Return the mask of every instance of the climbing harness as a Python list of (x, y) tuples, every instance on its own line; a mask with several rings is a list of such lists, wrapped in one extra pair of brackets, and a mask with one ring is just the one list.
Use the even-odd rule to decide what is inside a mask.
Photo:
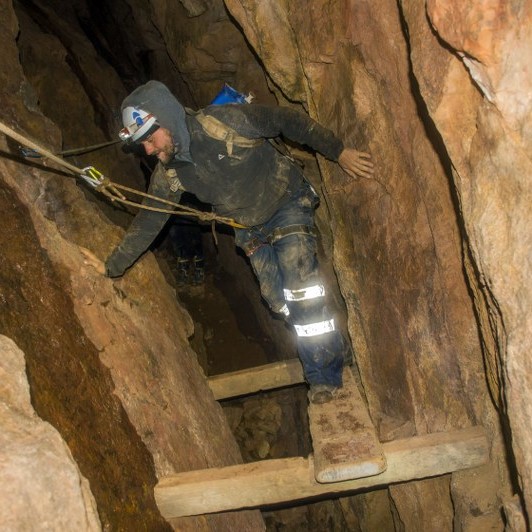
[[(81, 169), (71, 164), (8, 127), (0, 121), (0, 131), (16, 141), (44, 157), (53, 161), (80, 177), (93, 188), (107, 197), (112, 201), (138, 208), (162, 213), (189, 216), (193, 216), (203, 221), (216, 221), (237, 228), (246, 228), (230, 218), (218, 216), (213, 213), (204, 212), (146, 193), (113, 182), (92, 166)], [(148, 206), (127, 199), (120, 190), (144, 197), (172, 207), (172, 209), (166, 209)]]
[(315, 238), (318, 236), (312, 226), (301, 224), (293, 224), (288, 226), (276, 228), (269, 234), (261, 236), (256, 236), (241, 245), (242, 248), (248, 257), (252, 256), (257, 251), (265, 245), (273, 245), (280, 240), (291, 235), (307, 235)]
[(288, 236), (297, 234), (302, 235), (307, 235), (315, 238), (318, 236), (312, 226), (301, 224), (293, 224), (284, 227), (280, 227), (276, 228), (267, 236), (268, 242), (272, 245), (276, 242)]

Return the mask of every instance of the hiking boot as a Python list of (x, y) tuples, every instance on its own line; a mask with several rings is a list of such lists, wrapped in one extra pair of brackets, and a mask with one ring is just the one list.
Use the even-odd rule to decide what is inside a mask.
[(194, 257), (193, 262), (192, 285), (199, 285), (203, 284), (204, 280), (204, 267), (203, 265), (204, 261), (200, 258)]
[(308, 393), (308, 397), (311, 403), (316, 404), (323, 404), (328, 402), (333, 399), (338, 388), (334, 386), (325, 384), (319, 384), (315, 385), (311, 385)]
[(176, 281), (178, 286), (182, 286), (186, 285), (189, 281), (189, 261), (186, 259), (178, 259), (177, 262), (176, 277)]

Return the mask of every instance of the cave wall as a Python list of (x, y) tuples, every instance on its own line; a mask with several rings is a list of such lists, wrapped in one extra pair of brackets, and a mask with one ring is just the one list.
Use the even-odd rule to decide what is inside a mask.
[[(349, 181), (334, 163), (318, 158), (321, 181), (311, 172), (323, 198), (318, 217), (325, 256), (330, 249), (334, 264), (324, 264), (328, 276), (336, 275), (347, 310), (347, 322), (370, 411), (383, 440), (479, 424), (488, 428), (492, 449), (492, 462), (481, 469), (393, 487), (342, 501), (344, 519), (362, 530), (502, 529), (501, 506), (517, 530), (522, 524), (516, 490), (530, 511), (530, 410), (527, 350), (530, 298), (525, 281), (530, 276), (529, 191), (525, 185), (530, 174), (530, 89), (524, 72), (530, 53), (530, 8), (525, 3), (477, 2), (465, 7), (437, 2), (345, 1), (308, 0), (303, 10), (295, 1), (213, 0), (98, 2), (19, 2), (0, 1), (4, 61), (0, 71), (0, 95), (7, 123), (54, 148), (112, 138), (118, 126), (117, 106), (129, 89), (152, 76), (165, 81), (188, 106), (205, 105), (225, 80), (257, 95), (257, 100), (301, 107), (352, 145), (371, 152), (376, 166), (375, 180)], [(17, 236), (17, 241), (34, 247), (47, 258), (57, 291), (66, 294), (73, 312), (62, 313), (52, 306), (60, 329), (78, 328), (77, 357), (90, 356), (102, 372), (108, 371), (107, 404), (136, 429), (139, 438), (129, 436), (137, 452), (153, 458), (151, 482), (168, 472), (239, 462), (240, 457), (220, 409), (210, 396), (187, 339), (193, 327), (149, 254), (119, 282), (101, 278), (84, 266), (77, 245), (89, 247), (104, 259), (123, 233), (114, 224), (124, 222), (111, 206), (94, 206), (92, 194), (43, 163), (21, 164), (14, 144), (2, 140), (1, 184), (26, 213), (34, 229)], [(256, 512), (203, 517), (173, 523), (181, 529), (243, 530), (263, 527)], [(143, 178), (130, 158), (113, 148), (95, 156), (75, 158), (80, 167), (90, 162), (139, 184)], [(38, 331), (37, 337), (62, 353), (56, 337), (25, 308), (3, 323), (0, 331), (20, 343), (20, 322)], [(22, 281), (15, 253), (4, 286)], [(41, 297), (39, 287), (27, 282), (23, 294), (37, 306)], [(26, 357), (39, 367), (37, 342), (24, 348)], [(103, 453), (116, 438), (107, 435), (97, 440)], [(101, 519), (110, 503), (95, 493)], [(158, 324), (156, 331), (147, 326), (147, 315)], [(514, 460), (519, 476), (508, 473)], [(94, 13), (106, 21), (97, 27)], [(61, 417), (47, 420), (61, 427)], [(248, 43), (230, 20), (236, 20)]]
[[(153, 486), (159, 477), (172, 472), (240, 463), (240, 453), (219, 404), (214, 399), (188, 340), (193, 324), (149, 253), (130, 274), (116, 282), (98, 275), (92, 268), (85, 266), (78, 246), (88, 247), (104, 259), (118, 242), (124, 231), (106, 216), (106, 210), (80, 182), (56, 170), (54, 163), (22, 160), (16, 144), (2, 136), (0, 168), (3, 210), (10, 225), (3, 233), (0, 330), (24, 350), (35, 412), (55, 427), (67, 443), (82, 474), (89, 480), (103, 528), (168, 530), (153, 501)], [(81, 144), (115, 137), (117, 116), (113, 111), (128, 91), (100, 58), (77, 24), (72, 3), (65, 7), (63, 19), (46, 19), (54, 12), (37, 3), (17, 4), (17, 14), (11, 2), (0, 2), (3, 60), (0, 70), (0, 100), (5, 108), (4, 123), (55, 152), (65, 143)], [(180, 530), (262, 530), (261, 513), (253, 511), (175, 520), (172, 525)], [(100, 168), (121, 168), (137, 173), (127, 181), (142, 180), (142, 173), (119, 151), (98, 157)], [(43, 61), (46, 50), (50, 51), (49, 62)], [(69, 162), (83, 167), (80, 158)], [(80, 105), (86, 114), (79, 118)]]
[[(491, 393), (510, 426), (513, 457), (516, 461), (528, 515), (532, 510), (532, 460), (530, 426), (532, 411), (530, 404), (531, 366), (529, 352), (532, 327), (530, 281), (532, 271), (531, 250), (531, 202), (530, 177), (532, 173), (532, 89), (530, 75), (532, 56), (532, 5), (528, 2), (476, 2), (466, 10), (459, 2), (428, 1), (425, 10), (404, 7), (407, 24), (418, 27), (421, 18), (425, 23), (422, 30), (412, 41), (412, 64), (427, 108), (443, 139), (452, 163), (452, 184), (455, 188), (461, 217), (465, 227), (464, 250), (466, 268), (480, 327)], [(434, 81), (433, 66), (428, 64), (425, 55), (430, 55), (439, 66), (440, 79)], [(453, 53), (441, 53), (449, 46)]]
[[(349, 183), (334, 164), (321, 160), (323, 185), (334, 233), (334, 262), (349, 313), (349, 325), (373, 419), (378, 423), (382, 440), (482, 422), (492, 437), (492, 465), (477, 474), (476, 492), (467, 473), (390, 489), (399, 521), (410, 529), (491, 526), (503, 527), (498, 514), (501, 504), (513, 508), (499, 420), (510, 422), (516, 459), (528, 508), (531, 500), (527, 487), (530, 477), (529, 410), (527, 342), (530, 329), (530, 299), (525, 280), (530, 277), (530, 213), (530, 192), (525, 186), (530, 174), (530, 88), (526, 76), (530, 55), (530, 8), (526, 3), (476, 2), (466, 4), (436, 2), (347, 1), (343, 2), (309, 1), (304, 10), (294, 3), (251, 0), (225, 0), (273, 82), (288, 100), (303, 103), (311, 115), (343, 137), (346, 143), (371, 152), (376, 166), (375, 180)], [(506, 446), (512, 441), (506, 433)]]
[(196, 107), (202, 107), (209, 103), (223, 86), (222, 80), (245, 93), (253, 93), (256, 101), (263, 103), (276, 103), (268, 88), (264, 72), (256, 60), (237, 27), (230, 19), (223, 3), (218, 0), (187, 0), (180, 2), (150, 2), (152, 20), (166, 44), (168, 52), (193, 94)]
[[(30, 402), (30, 392), (26, 374), (24, 353), (8, 338), (0, 335), (0, 425), (3, 429), (0, 433), (0, 479), (0, 522), (3, 530), (34, 530), (36, 522), (48, 530), (59, 530), (72, 529), (90, 531), (101, 531), (95, 502), (86, 479), (81, 474), (67, 446), (59, 433), (49, 424), (42, 421), (36, 414)], [(29, 484), (33, 484), (33, 497), (27, 497)]]

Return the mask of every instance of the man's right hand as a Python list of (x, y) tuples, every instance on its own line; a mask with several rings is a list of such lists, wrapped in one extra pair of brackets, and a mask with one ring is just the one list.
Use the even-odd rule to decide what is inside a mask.
[(80, 250), (84, 257), (84, 264), (93, 267), (96, 271), (102, 275), (106, 275), (106, 270), (104, 262), (99, 259), (94, 253), (85, 248), (80, 246)]
[(358, 151), (352, 148), (345, 148), (340, 155), (338, 162), (342, 169), (349, 175), (354, 178), (362, 177), (368, 179), (373, 178), (374, 172), (374, 166), (369, 153)]

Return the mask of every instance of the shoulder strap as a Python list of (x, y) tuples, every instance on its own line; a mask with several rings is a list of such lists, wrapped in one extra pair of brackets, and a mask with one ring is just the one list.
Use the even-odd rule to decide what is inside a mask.
[(263, 143), (265, 139), (250, 139), (240, 135), (232, 128), (213, 116), (204, 114), (202, 110), (194, 114), (196, 119), (201, 125), (205, 133), (214, 139), (225, 142), (227, 151), (229, 156), (233, 158), (233, 146), (236, 146), (244, 148), (251, 148), (259, 145)]

